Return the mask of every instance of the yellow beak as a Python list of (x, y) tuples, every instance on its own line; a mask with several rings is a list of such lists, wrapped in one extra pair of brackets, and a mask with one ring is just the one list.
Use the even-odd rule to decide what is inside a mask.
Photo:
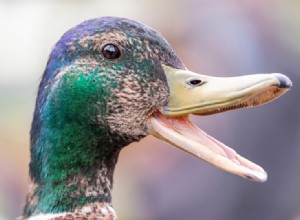
[(279, 73), (271, 74), (259, 74), (236, 77), (212, 77), (184, 70), (179, 70), (163, 65), (166, 74), (170, 92), (170, 96), (168, 104), (162, 111), (164, 115), (173, 116), (177, 116), (187, 114), (193, 114), (204, 115), (217, 113), (228, 110), (244, 107), (250, 107), (266, 103), (276, 98), (288, 90), (291, 86), (291, 81), (285, 76)]
[(261, 167), (239, 155), (232, 149), (212, 137), (208, 135), (190, 121), (188, 119), (188, 114), (207, 115), (234, 109), (255, 106), (271, 101), (283, 94), (293, 85), (288, 77), (278, 73), (272, 74), (260, 74), (237, 77), (224, 78), (207, 76), (199, 74), (186, 70), (180, 70), (167, 66), (163, 65), (164, 70), (166, 75), (170, 92), (169, 103), (159, 111), (153, 113), (149, 119), (149, 133), (219, 168), (248, 179), (263, 182), (267, 180), (267, 174)]

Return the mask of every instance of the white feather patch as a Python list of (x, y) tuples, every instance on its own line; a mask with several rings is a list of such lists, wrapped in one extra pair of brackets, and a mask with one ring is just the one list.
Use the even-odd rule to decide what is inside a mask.
[(41, 214), (27, 218), (26, 220), (50, 220), (57, 217), (63, 217), (67, 214), (65, 213), (58, 213), (56, 214)]

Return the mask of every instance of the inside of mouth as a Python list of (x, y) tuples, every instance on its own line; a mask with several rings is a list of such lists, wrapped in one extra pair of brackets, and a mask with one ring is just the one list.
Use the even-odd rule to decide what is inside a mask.
[(267, 177), (266, 172), (261, 167), (237, 154), (236, 151), (207, 134), (189, 120), (188, 116), (170, 117), (166, 116), (159, 112), (155, 112), (152, 116), (151, 123), (153, 128), (157, 134), (155, 135), (161, 137), (168, 142), (185, 151), (186, 151), (203, 160), (226, 171), (239, 175), (247, 179), (263, 182)]

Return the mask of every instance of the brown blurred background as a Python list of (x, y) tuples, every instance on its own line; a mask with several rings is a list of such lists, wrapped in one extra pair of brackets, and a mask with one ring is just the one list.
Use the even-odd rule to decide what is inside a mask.
[(269, 180), (264, 184), (250, 182), (216, 169), (189, 155), (151, 137), (125, 148), (121, 154), (116, 170), (113, 200), (115, 208), (121, 220), (290, 220), (300, 220), (300, 87), (300, 0), (221, 0), (149, 0), (145, 1), (131, 0), (76, 0), (52, 1), (0, 0), (0, 219), (13, 219), (20, 215), (28, 185), (29, 141), (29, 133), (37, 87), (51, 48), (65, 31), (86, 19), (108, 15), (126, 17), (145, 23), (161, 32), (170, 43), (190, 70), (215, 76), (232, 76), (251, 73), (282, 72), (292, 79), (294, 86), (290, 92), (274, 102), (257, 108), (234, 111), (213, 116), (193, 118), (196, 123), (207, 132), (235, 149), (241, 154), (263, 166), (268, 171)]

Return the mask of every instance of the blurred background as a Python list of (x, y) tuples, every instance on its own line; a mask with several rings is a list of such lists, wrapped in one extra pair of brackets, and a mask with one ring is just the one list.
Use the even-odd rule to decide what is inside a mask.
[(269, 174), (268, 182), (261, 184), (248, 181), (219, 170), (150, 136), (124, 149), (116, 168), (113, 196), (114, 206), (121, 220), (255, 220), (300, 220), (300, 86), (300, 1), (296, 0), (224, 0), (220, 1), (216, 0), (118, 0), (111, 1), (97, 0), (32, 1), (18, 0), (0, 0), (0, 220), (13, 219), (21, 215), (29, 180), (28, 175), (29, 151), (29, 132), (38, 84), (52, 47), (65, 31), (86, 19), (109, 15), (125, 17), (145, 23), (161, 32), (174, 48), (178, 55), (190, 70), (210, 75), (221, 76), (234, 76), (253, 73), (282, 72), (292, 79), (294, 86), (290, 92), (274, 102), (257, 108), (234, 111), (212, 116), (192, 118), (197, 125), (218, 139), (237, 150), (240, 154), (261, 165)]

